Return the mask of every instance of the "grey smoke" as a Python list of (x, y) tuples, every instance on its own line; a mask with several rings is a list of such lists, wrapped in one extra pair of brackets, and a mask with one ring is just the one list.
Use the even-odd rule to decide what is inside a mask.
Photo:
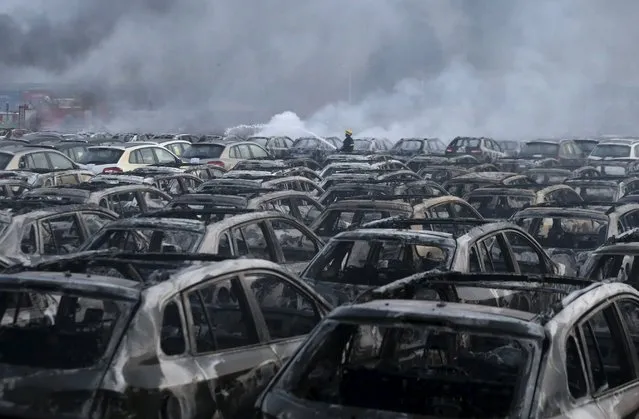
[(396, 137), (408, 135), (490, 135), (515, 138), (542, 135), (584, 134), (615, 131), (629, 133), (637, 129), (637, 37), (639, 29), (633, 20), (639, 4), (628, 0), (605, 2), (601, 0), (446, 0), (300, 0), (110, 0), (66, 0), (30, 1), (5, 0), (0, 3), (0, 74), (5, 82), (29, 82), (68, 83), (105, 92), (131, 106), (148, 108), (143, 112), (120, 112), (112, 126), (122, 129), (168, 130), (185, 127), (203, 129), (242, 122), (265, 122), (273, 115), (288, 110), (298, 113), (312, 132), (339, 133), (347, 126), (359, 133)]

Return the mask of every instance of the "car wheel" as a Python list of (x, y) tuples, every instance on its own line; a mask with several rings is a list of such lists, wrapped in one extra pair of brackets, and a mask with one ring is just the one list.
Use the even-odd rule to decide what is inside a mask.
[(182, 409), (181, 404), (178, 398), (173, 395), (166, 395), (161, 405), (160, 411), (158, 415), (158, 419), (181, 419), (182, 415)]

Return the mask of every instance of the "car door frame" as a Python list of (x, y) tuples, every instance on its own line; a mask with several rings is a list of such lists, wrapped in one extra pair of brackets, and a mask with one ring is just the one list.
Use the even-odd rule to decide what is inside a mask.
[(256, 311), (265, 339), (265, 343), (271, 347), (283, 364), (290, 359), (299, 346), (305, 341), (308, 335), (304, 335), (279, 339), (271, 339), (267, 325), (258, 302), (247, 284), (247, 276), (265, 274), (274, 276), (282, 280), (311, 301), (314, 306), (319, 319), (316, 325), (320, 323), (325, 315), (329, 312), (331, 308), (327, 306), (322, 307), (316, 297), (303, 287), (291, 278), (279, 271), (259, 268), (261, 269), (245, 270), (240, 273), (241, 284), (244, 289), (245, 294), (253, 311)]
[[(97, 210), (90, 209), (92, 210), (78, 210), (76, 215), (80, 223), (80, 227), (83, 238), (83, 243), (89, 240), (92, 236), (90, 233), (85, 221), (82, 216), (83, 214), (92, 215), (98, 215), (103, 216), (107, 219), (113, 215)], [(118, 217), (116, 217), (112, 219), (111, 218), (110, 222), (114, 221), (118, 219)]]
[[(639, 370), (636, 352), (631, 351), (634, 346), (629, 340), (628, 331), (618, 304), (619, 300), (632, 295), (630, 294), (621, 294), (599, 302), (592, 308), (586, 312), (581, 314), (577, 320), (571, 325), (571, 329), (579, 330), (578, 339), (578, 343), (579, 349), (585, 362), (585, 371), (588, 382), (589, 389), (588, 398), (604, 412), (608, 412), (615, 411), (619, 404), (618, 393), (633, 386), (635, 394), (639, 396)], [(606, 390), (600, 394), (593, 394), (594, 389), (592, 371), (587, 354), (587, 344), (582, 332), (582, 325), (587, 321), (592, 318), (594, 314), (607, 309), (610, 308), (614, 316), (614, 325), (612, 325), (621, 335), (621, 344), (625, 353), (634, 369), (635, 378), (629, 382), (625, 383), (621, 386)], [(629, 413), (619, 414), (614, 417), (627, 418), (636, 418), (639, 413), (639, 406)]]
[[(263, 388), (254, 387), (253, 392), (255, 400), (261, 391), (268, 383), (268, 376), (273, 376), (281, 367), (281, 362), (276, 352), (267, 341), (266, 324), (260, 311), (256, 311), (254, 305), (250, 301), (251, 295), (247, 293), (241, 277), (243, 271), (236, 271), (213, 277), (206, 277), (197, 283), (180, 290), (179, 296), (183, 307), (186, 324), (187, 342), (188, 350), (187, 355), (191, 357), (204, 376), (206, 388), (215, 405), (215, 412), (219, 411), (223, 417), (236, 417), (230, 411), (223, 412), (219, 409), (221, 398), (228, 405), (234, 405), (238, 403), (237, 399), (230, 399), (226, 396), (236, 396), (232, 391), (238, 387), (245, 390), (247, 385), (263, 382)], [(203, 353), (198, 353), (193, 331), (194, 324), (190, 301), (188, 295), (191, 291), (228, 280), (236, 283), (236, 290), (242, 291), (237, 296), (241, 309), (247, 310), (243, 313), (252, 317), (254, 330), (258, 342), (248, 346), (219, 350)], [(233, 368), (239, 363), (246, 363), (241, 370), (224, 375), (222, 368), (226, 366)], [(252, 351), (259, 362), (251, 362), (247, 355), (247, 351)], [(269, 366), (273, 366), (273, 374), (268, 374)], [(246, 409), (251, 409), (253, 405), (246, 405)], [(208, 361), (211, 365), (204, 364)], [(219, 362), (222, 358), (225, 362)]]
[[(484, 234), (473, 239), (468, 246), (468, 257), (466, 257), (465, 266), (467, 272), (470, 268), (470, 247), (477, 245), (476, 249), (480, 251), (480, 255), (483, 250), (479, 244), (493, 237), (495, 237), (502, 249), (503, 254), (505, 250), (504, 256), (506, 260), (506, 265), (510, 264), (510, 268), (512, 268), (513, 272), (504, 271), (499, 273), (510, 273), (519, 274), (520, 270), (508, 241), (503, 234), (503, 230), (499, 230)], [(482, 257), (480, 260), (480, 264), (483, 272), (489, 273), (485, 268)], [(488, 257), (492, 260), (492, 256), (489, 252)], [(486, 251), (491, 252), (485, 245)]]
[[(54, 238), (54, 241), (57, 251), (55, 254), (48, 254), (44, 253), (44, 245), (43, 234), (44, 230), (43, 223), (51, 219), (68, 216), (73, 216), (77, 224), (81, 235), (84, 234), (82, 222), (77, 211), (67, 211), (59, 213), (53, 214), (38, 218), (37, 220), (34, 220), (37, 225), (36, 233), (37, 233), (38, 250), (37, 254), (44, 256), (52, 256), (68, 254), (70, 253), (61, 253), (59, 245)], [(75, 251), (81, 247), (85, 240), (80, 236), (80, 243)], [(51, 231), (52, 236), (54, 231)]]
[(539, 259), (540, 264), (543, 266), (544, 271), (540, 275), (552, 275), (556, 274), (553, 268), (552, 261), (546, 253), (542, 246), (532, 238), (518, 230), (514, 229), (506, 229), (501, 232), (512, 256), (512, 260), (516, 267), (517, 273), (521, 275), (521, 270), (514, 251), (510, 242), (505, 234), (508, 233), (516, 234), (523, 238), (533, 248)]
[(153, 192), (157, 193), (163, 196), (167, 200), (167, 204), (169, 201), (170, 203), (173, 198), (169, 195), (162, 191), (156, 188), (152, 188), (148, 187), (146, 188), (142, 187), (135, 189), (135, 195), (142, 214), (155, 210), (156, 209), (150, 210), (145, 200), (143, 195), (144, 193)]
[(313, 241), (317, 249), (314, 257), (310, 259), (307, 263), (315, 257), (321, 251), (325, 244), (316, 234), (301, 222), (296, 219), (290, 219), (281, 217), (272, 216), (264, 219), (266, 227), (271, 238), (272, 243), (274, 243), (274, 248), (277, 255), (277, 263), (284, 264), (297, 264), (294, 262), (287, 262), (284, 256), (282, 247), (278, 239), (274, 229), (271, 223), (274, 221), (280, 221), (291, 224), (307, 237), (310, 232), (310, 237)]
[(227, 231), (232, 242), (231, 246), (235, 256), (238, 257), (246, 256), (240, 254), (234, 234), (233, 235), (234, 230), (240, 229), (251, 224), (261, 224), (260, 227), (265, 237), (268, 249), (271, 259), (263, 259), (278, 263), (282, 263), (283, 257), (279, 245), (274, 238), (274, 233), (271, 228), (267, 218), (259, 218), (257, 219), (236, 224), (225, 230), (221, 234)]

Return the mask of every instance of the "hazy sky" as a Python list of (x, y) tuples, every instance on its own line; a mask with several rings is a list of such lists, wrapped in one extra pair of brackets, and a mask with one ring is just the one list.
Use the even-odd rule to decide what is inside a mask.
[(639, 128), (632, 86), (639, 86), (637, 2), (629, 0), (322, 0), (108, 0), (4, 0), (0, 4), (0, 74), (5, 82), (43, 81), (101, 87), (116, 97), (134, 98), (139, 103), (152, 103), (155, 112), (142, 118), (123, 112), (117, 120), (118, 128), (170, 129), (189, 124), (204, 128), (215, 125), (262, 122), (283, 111), (296, 112), (312, 130), (341, 132), (346, 125), (359, 132), (393, 136), (410, 135), (491, 135), (516, 138), (538, 135), (597, 133), (614, 130), (630, 133)]

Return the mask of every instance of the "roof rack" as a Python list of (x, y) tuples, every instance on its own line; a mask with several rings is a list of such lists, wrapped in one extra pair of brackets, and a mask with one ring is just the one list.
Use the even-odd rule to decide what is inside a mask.
[(68, 194), (63, 193), (59, 190), (48, 188), (45, 193), (39, 194), (39, 188), (30, 191), (20, 197), (21, 200), (28, 201), (43, 201), (50, 204), (52, 203), (67, 204), (82, 204), (86, 202), (87, 195), (83, 193), (74, 193), (72, 192)]
[(47, 197), (34, 197), (32, 198), (0, 198), (0, 211), (5, 210), (13, 210), (12, 213), (18, 214), (22, 214), (36, 210), (43, 209), (49, 209), (52, 205), (56, 205), (60, 206), (67, 205), (80, 204), (68, 199), (63, 199)]
[[(40, 262), (29, 264), (16, 264), (7, 268), (2, 272), (10, 274), (27, 271), (56, 271), (76, 273), (86, 273), (89, 268), (104, 266), (113, 268), (126, 275), (131, 279), (147, 283), (151, 278), (145, 278), (138, 265), (145, 265), (153, 270), (170, 268), (195, 262), (219, 262), (227, 260), (235, 260), (239, 257), (213, 254), (191, 253), (140, 253), (114, 252), (110, 250), (102, 251), (92, 251), (76, 253), (71, 255), (58, 257)], [(163, 270), (160, 275), (156, 275), (153, 280), (165, 280), (169, 278), (170, 272)]]
[[(395, 228), (399, 229), (408, 228), (412, 226), (453, 226), (470, 226), (471, 228), (496, 222), (493, 220), (466, 218), (454, 218), (450, 219), (434, 218), (427, 219), (421, 218), (409, 218), (399, 215), (365, 223), (357, 227), (359, 229)], [(465, 234), (467, 231), (462, 230), (460, 231), (452, 229), (451, 231), (440, 231), (451, 234), (455, 238)], [(432, 230), (436, 232), (441, 230)]]
[(549, 202), (545, 202), (539, 203), (532, 205), (527, 206), (526, 208), (543, 208), (547, 207), (568, 208), (581, 208), (590, 209), (587, 207), (594, 206), (615, 206), (620, 204), (610, 201), (593, 201), (587, 202), (586, 200), (582, 202), (565, 203)]
[(474, 189), (467, 194), (471, 194), (476, 191), (483, 189), (489, 189), (510, 190), (514, 190), (518, 189), (522, 190), (541, 189), (546, 188), (544, 187), (555, 186), (559, 184), (544, 184), (534, 183), (532, 184), (519, 184), (515, 185), (511, 184), (506, 185), (502, 184), (498, 184), (482, 186), (478, 188)]
[(621, 233), (619, 235), (610, 237), (605, 241), (604, 245), (609, 245), (621, 243), (628, 243), (639, 242), (639, 228), (634, 228)]
[(135, 218), (176, 218), (197, 219), (206, 223), (211, 223), (218, 222), (222, 220), (219, 216), (230, 215), (237, 215), (255, 212), (257, 211), (254, 209), (240, 208), (216, 207), (208, 208), (209, 207), (201, 209), (183, 208), (165, 208), (137, 215)]
[(526, 275), (502, 273), (465, 273), (450, 271), (431, 271), (417, 274), (365, 292), (356, 299), (357, 303), (380, 299), (415, 299), (423, 289), (439, 289), (444, 291), (448, 301), (459, 301), (458, 288), (486, 288), (496, 290), (521, 291), (525, 292), (563, 295), (558, 299), (549, 299), (545, 301), (548, 305), (545, 310), (551, 315), (555, 314), (562, 310), (561, 298), (573, 292), (591, 286), (597, 282), (583, 279), (548, 275)]
[(196, 193), (211, 194), (226, 194), (223, 192), (231, 192), (236, 195), (245, 194), (256, 194), (282, 191), (282, 189), (274, 188), (254, 187), (242, 185), (213, 185), (207, 186), (202, 184), (196, 189)]
[[(167, 208), (180, 208), (181, 206), (196, 205), (206, 205), (211, 206), (214, 208), (228, 208), (229, 206), (234, 207), (246, 207), (249, 201), (246, 197), (235, 195), (224, 195), (216, 194), (212, 195), (206, 194), (183, 194), (175, 198), (168, 204)], [(235, 203), (239, 206), (234, 206)]]
[(564, 182), (583, 181), (594, 182), (623, 180), (637, 176), (623, 175), (615, 175), (602, 173), (598, 176), (582, 176), (570, 177)]
[(452, 197), (452, 195), (436, 195), (414, 194), (402, 194), (394, 195), (359, 195), (348, 197), (348, 200), (352, 200), (365, 199), (373, 201), (388, 201), (406, 199), (428, 199), (436, 197), (444, 196), (448, 196)]

